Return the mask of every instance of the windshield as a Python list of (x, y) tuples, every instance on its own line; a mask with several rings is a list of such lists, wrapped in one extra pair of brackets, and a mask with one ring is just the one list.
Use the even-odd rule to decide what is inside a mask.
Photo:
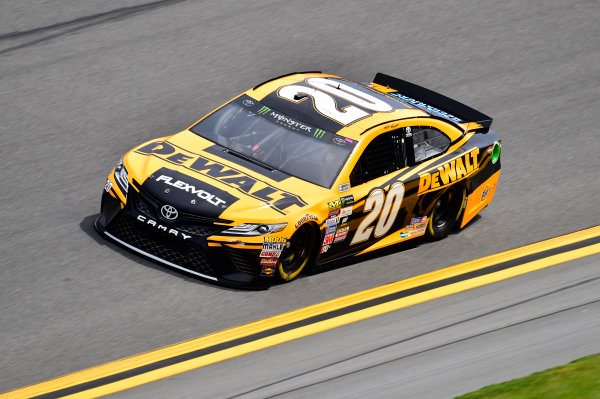
[(263, 105), (247, 96), (242, 96), (218, 110), (192, 127), (191, 131), (228, 149), (277, 170), (324, 187), (331, 187), (335, 179), (355, 145), (355, 141), (336, 135), (295, 119)]

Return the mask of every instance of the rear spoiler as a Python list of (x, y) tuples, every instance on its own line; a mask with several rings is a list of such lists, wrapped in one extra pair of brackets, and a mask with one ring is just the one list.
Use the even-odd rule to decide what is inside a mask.
[[(372, 83), (385, 86), (398, 92), (396, 93), (390, 92), (388, 94), (426, 111), (432, 115), (460, 124), (466, 124), (468, 130), (480, 132), (488, 132), (494, 119), (466, 105), (443, 95), (409, 82), (380, 73), (377, 73)], [(472, 128), (473, 123), (478, 124)]]

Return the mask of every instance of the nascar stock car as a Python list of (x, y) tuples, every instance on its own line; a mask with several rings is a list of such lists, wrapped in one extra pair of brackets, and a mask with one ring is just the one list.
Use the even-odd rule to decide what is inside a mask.
[(433, 239), (443, 239), (453, 228), (462, 228), (492, 200), (499, 176), (501, 140), (490, 128), (493, 119), (455, 100), (403, 80), (379, 73), (372, 82), (357, 83), (317, 71), (285, 75), (262, 83), (225, 103), (185, 131), (141, 144), (125, 154), (107, 177), (96, 227), (103, 236), (162, 264), (229, 286), (268, 286), (274, 279), (291, 281), (304, 270), (313, 270), (333, 260), (363, 254), (426, 235)]

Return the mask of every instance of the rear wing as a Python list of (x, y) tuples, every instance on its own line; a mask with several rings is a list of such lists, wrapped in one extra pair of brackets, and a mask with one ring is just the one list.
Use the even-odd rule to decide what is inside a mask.
[(398, 93), (388, 92), (388, 94), (417, 107), (424, 110), (432, 115), (460, 124), (465, 124), (468, 130), (480, 132), (488, 132), (494, 119), (466, 105), (436, 92), (406, 81), (386, 75), (382, 73), (377, 73), (373, 81), (373, 83), (387, 87), (396, 91)]

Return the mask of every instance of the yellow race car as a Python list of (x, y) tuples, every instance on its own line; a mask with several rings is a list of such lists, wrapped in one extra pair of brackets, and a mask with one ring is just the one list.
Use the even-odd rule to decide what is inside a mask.
[(492, 200), (500, 173), (500, 138), (489, 128), (493, 119), (455, 100), (408, 82), (378, 72), (372, 82), (358, 83), (318, 72), (293, 73), (264, 82), (227, 102), (185, 131), (147, 142), (127, 152), (107, 177), (96, 228), (105, 237), (148, 258), (202, 278), (232, 286), (267, 286), (275, 279), (291, 281), (302, 272), (343, 257), (355, 256), (426, 235), (433, 239), (443, 238), (454, 228), (462, 228)]

